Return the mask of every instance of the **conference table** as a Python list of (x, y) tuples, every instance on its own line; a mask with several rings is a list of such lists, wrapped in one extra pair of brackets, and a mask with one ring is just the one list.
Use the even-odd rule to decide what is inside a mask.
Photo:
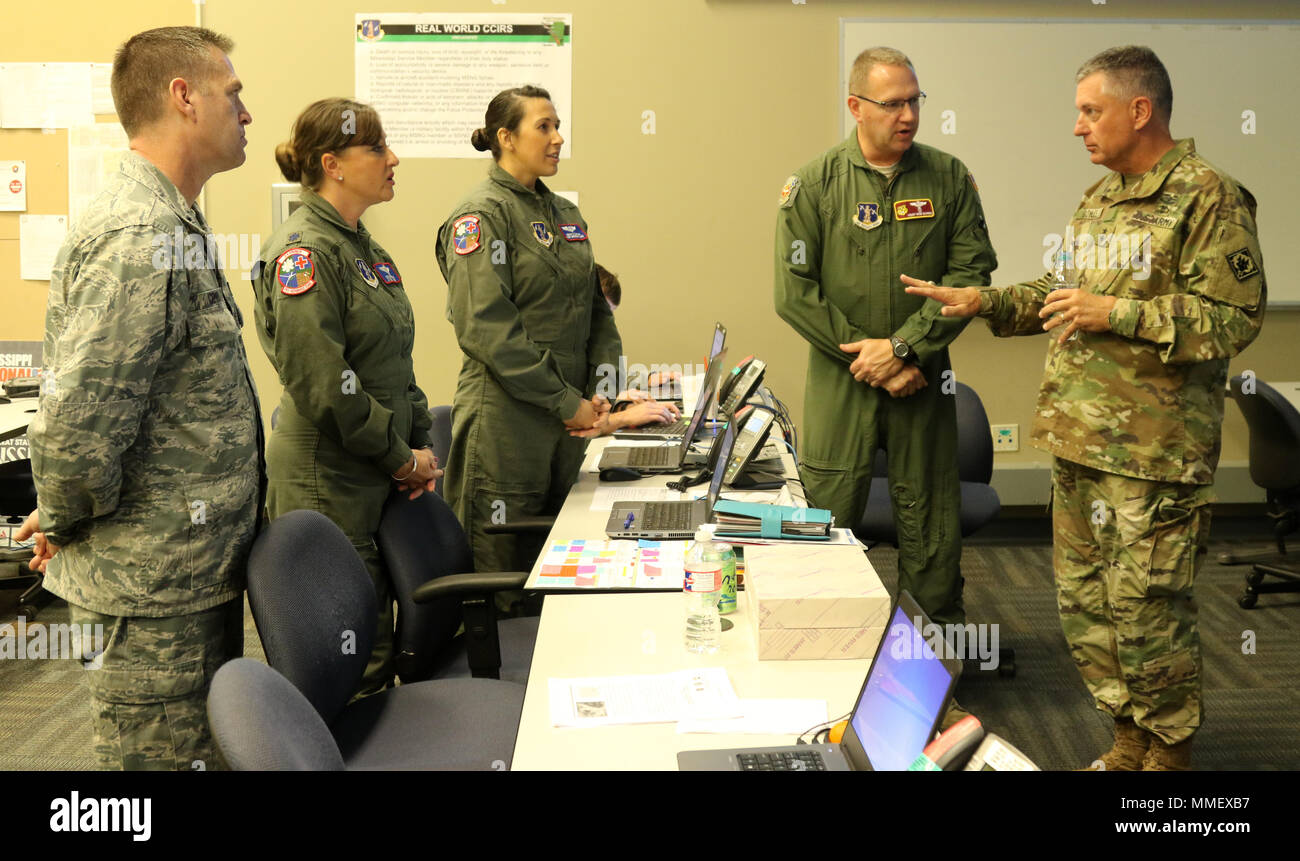
[(0, 404), (0, 442), (25, 434), (31, 420), (36, 413), (38, 406), (38, 399), (34, 397), (28, 398), (18, 398), (6, 403)]
[[(546, 594), (512, 764), (513, 770), (675, 770), (677, 751), (793, 744), (796, 734), (678, 733), (676, 723), (578, 727), (552, 727), (548, 680), (666, 673), (705, 667), (724, 667), (739, 698), (798, 698), (826, 700), (829, 719), (848, 713), (865, 679), (870, 660), (759, 661), (748, 613), (747, 593), (741, 590), (736, 612), (726, 616), (734, 625), (722, 633), (720, 650), (714, 655), (692, 655), (684, 646), (685, 600), (680, 591), (569, 592)], [(590, 510), (600, 482), (592, 470), (609, 439), (592, 442), (579, 478), (558, 517), (550, 539), (564, 541), (577, 537), (602, 538), (608, 512)], [(656, 476), (617, 485), (623, 487), (661, 488), (674, 476)], [(788, 452), (781, 457), (789, 474), (795, 469)], [(536, 585), (541, 557), (528, 581)], [(690, 489), (704, 493), (705, 484)]]

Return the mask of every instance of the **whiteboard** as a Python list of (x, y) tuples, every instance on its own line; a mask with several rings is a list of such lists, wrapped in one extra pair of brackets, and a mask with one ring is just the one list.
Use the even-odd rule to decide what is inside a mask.
[[(1168, 69), (1174, 89), (1171, 131), (1175, 138), (1193, 137), (1200, 154), (1249, 189), (1258, 201), (1257, 220), (1271, 307), (1300, 307), (1300, 282), (1287, 267), (1300, 225), (1300, 22), (1147, 21), (1003, 20), (840, 19), (840, 93), (847, 97), (849, 71), (855, 57), (868, 46), (887, 45), (903, 51), (912, 60), (926, 98), (917, 139), (960, 158), (976, 176), (999, 263), (995, 286), (1029, 280), (1043, 274), (1044, 236), (1062, 233), (1084, 190), (1107, 172), (1091, 163), (1080, 139), (1073, 137), (1075, 72), (1084, 61), (1108, 47), (1135, 43), (1152, 48)], [(840, 131), (847, 138), (855, 123), (845, 107)]]

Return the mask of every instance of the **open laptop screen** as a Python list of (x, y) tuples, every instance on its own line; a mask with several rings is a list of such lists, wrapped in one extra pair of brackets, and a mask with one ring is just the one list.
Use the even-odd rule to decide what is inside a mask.
[[(941, 660), (922, 636), (927, 620), (923, 612), (904, 594), (895, 608), (850, 721), (855, 741), (846, 733), (846, 748), (856, 767), (877, 770), (906, 770), (928, 743), (941, 718), (960, 669), (960, 661)], [(865, 755), (868, 763), (857, 763), (860, 753)]]
[(709, 507), (708, 522), (714, 522), (712, 510), (719, 497), (725, 471), (725, 465), (730, 456), (736, 433), (735, 422), (731, 420), (731, 416), (721, 416), (726, 422), (726, 427), (721, 439), (714, 439), (713, 448), (718, 454), (711, 476), (708, 493), (708, 503)]

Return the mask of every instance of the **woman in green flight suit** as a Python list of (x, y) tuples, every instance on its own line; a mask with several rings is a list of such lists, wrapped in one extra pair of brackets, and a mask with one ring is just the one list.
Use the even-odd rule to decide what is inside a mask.
[(474, 131), (471, 141), (478, 151), (491, 150), (494, 160), (486, 180), (459, 202), (439, 232), (436, 256), (449, 287), (447, 310), (464, 356), (454, 401), (452, 441), (443, 491), (469, 534), (478, 570), (529, 570), (538, 549), (536, 541), (485, 533), (489, 524), (508, 524), (516, 518), (557, 513), (578, 472), (585, 443), (575, 435), (590, 432), (609, 404), (604, 398), (592, 398), (598, 383), (613, 397), (621, 343), (610, 309), (600, 290), (585, 222), (576, 205), (553, 193), (540, 178), (557, 174), (562, 139), (557, 114), (547, 92), (532, 86), (501, 91), (488, 105), (484, 128)]
[(416, 384), (412, 362), (415, 323), (399, 270), (359, 220), (369, 206), (393, 199), (396, 156), (386, 145), (383, 129), (373, 107), (336, 97), (312, 103), (296, 120), (290, 141), (277, 147), (276, 159), (285, 178), (303, 184), (302, 204), (264, 244), (254, 274), (258, 336), (284, 387), (280, 419), (269, 440), (267, 514), (272, 519), (297, 508), (322, 511), (346, 533), (366, 565), (376, 588), (380, 610), (374, 647), (359, 694), (379, 692), (392, 680), (393, 608), (386, 572), (374, 539), (385, 500), (396, 488), (418, 497), (441, 473), (428, 447), (431, 422), (425, 396)]

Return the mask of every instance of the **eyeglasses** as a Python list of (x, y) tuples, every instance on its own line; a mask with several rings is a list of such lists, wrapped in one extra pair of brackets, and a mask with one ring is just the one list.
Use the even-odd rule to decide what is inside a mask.
[(926, 93), (920, 92), (917, 96), (907, 99), (901, 99), (885, 101), (878, 101), (861, 95), (850, 93), (854, 97), (877, 105), (888, 113), (899, 113), (905, 105), (909, 105), (914, 110), (919, 110), (924, 104), (927, 98)]

